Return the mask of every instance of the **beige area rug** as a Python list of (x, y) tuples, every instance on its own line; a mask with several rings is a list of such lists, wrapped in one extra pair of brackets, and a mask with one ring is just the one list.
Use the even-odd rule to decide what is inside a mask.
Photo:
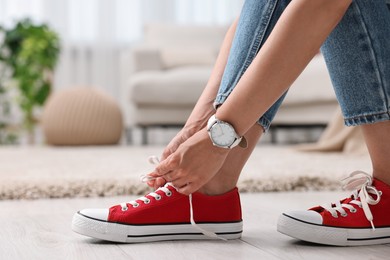
[[(91, 147), (73, 148), (37, 147), (0, 147), (0, 199), (26, 199), (49, 198), (105, 196), (133, 194), (143, 194), (151, 190), (146, 185), (140, 182), (139, 176), (152, 170), (153, 166), (148, 164), (148, 156), (153, 155), (159, 155), (162, 151), (162, 147), (143, 147), (118, 146), (114, 147)], [(289, 147), (267, 146), (258, 146), (245, 167), (238, 186), (242, 192), (309, 190), (333, 190), (339, 188), (339, 180), (355, 170), (370, 171), (370, 163), (368, 155), (351, 155), (340, 153), (333, 153), (299, 152)]]

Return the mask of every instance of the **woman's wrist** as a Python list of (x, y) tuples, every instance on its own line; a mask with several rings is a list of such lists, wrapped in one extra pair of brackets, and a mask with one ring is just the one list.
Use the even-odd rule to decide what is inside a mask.
[(202, 129), (206, 127), (209, 119), (214, 113), (215, 115), (215, 110), (212, 105), (213, 104), (204, 105), (201, 111), (198, 110), (194, 110), (190, 117), (188, 119), (183, 129), (185, 131), (192, 135), (198, 132)]
[(182, 131), (184, 131), (184, 132), (187, 137), (188, 138), (193, 135), (200, 131), (206, 126), (207, 122), (207, 120), (205, 123), (203, 119), (201, 120), (187, 121), (187, 122), (183, 128)]

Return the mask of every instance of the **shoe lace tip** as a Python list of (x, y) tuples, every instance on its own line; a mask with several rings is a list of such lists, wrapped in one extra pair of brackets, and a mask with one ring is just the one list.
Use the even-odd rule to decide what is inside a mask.
[(370, 221), (372, 229), (374, 232), (376, 230), (374, 224), (372, 220)]
[(149, 181), (155, 180), (155, 177), (150, 176), (146, 174), (142, 174), (140, 177), (140, 181), (143, 183), (145, 183)]

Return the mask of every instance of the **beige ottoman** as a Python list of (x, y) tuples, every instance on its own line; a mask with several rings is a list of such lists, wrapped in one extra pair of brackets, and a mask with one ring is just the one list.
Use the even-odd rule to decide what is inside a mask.
[(77, 87), (55, 93), (48, 100), (44, 108), (42, 119), (42, 126), (44, 135), (47, 143), (53, 145), (105, 145), (118, 143), (121, 137), (123, 126), (122, 115), (119, 107), (113, 98), (102, 92), (93, 88), (81, 87)]

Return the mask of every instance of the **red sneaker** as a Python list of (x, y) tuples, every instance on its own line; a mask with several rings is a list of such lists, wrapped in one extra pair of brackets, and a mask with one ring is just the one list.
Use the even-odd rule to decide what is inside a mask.
[(210, 239), (214, 238), (229, 239), (236, 239), (241, 237), (242, 229), (242, 220), (240, 200), (237, 188), (225, 194), (216, 196), (209, 196), (199, 193), (195, 193), (189, 196), (181, 195), (170, 183), (149, 194), (134, 201), (114, 206), (108, 209), (85, 209), (78, 212), (73, 216), (72, 229), (76, 232), (91, 237), (110, 241), (131, 243), (134, 242), (146, 242), (168, 240), (191, 239)]
[(390, 186), (376, 179), (373, 181), (371, 176), (363, 172), (353, 172), (347, 180), (346, 189), (356, 189), (350, 197), (336, 203), (315, 207), (305, 211), (295, 211), (282, 214), (279, 219), (277, 227), (278, 231), (292, 237), (311, 242), (322, 244), (344, 246), (370, 245), (390, 243)]

